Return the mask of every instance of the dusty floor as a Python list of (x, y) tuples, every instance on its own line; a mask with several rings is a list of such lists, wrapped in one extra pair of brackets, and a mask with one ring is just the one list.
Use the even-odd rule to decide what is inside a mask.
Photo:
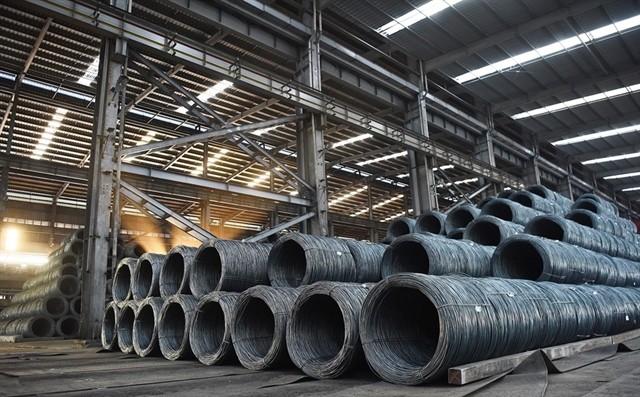
[(160, 357), (147, 358), (103, 351), (98, 347), (86, 347), (80, 341), (56, 340), (43, 342), (0, 343), (0, 395), (14, 396), (37, 395), (90, 396), (249, 396), (415, 396), (422, 395), (451, 397), (468, 395), (481, 396), (527, 396), (537, 395), (565, 397), (580, 396), (598, 397), (603, 396), (640, 396), (640, 350), (616, 353), (608, 358), (566, 373), (548, 374), (545, 366), (539, 363), (516, 373), (464, 386), (451, 386), (444, 383), (417, 387), (398, 386), (381, 381), (364, 368), (359, 372), (337, 380), (314, 380), (295, 369), (253, 372), (236, 365), (207, 367), (195, 361), (172, 362)]

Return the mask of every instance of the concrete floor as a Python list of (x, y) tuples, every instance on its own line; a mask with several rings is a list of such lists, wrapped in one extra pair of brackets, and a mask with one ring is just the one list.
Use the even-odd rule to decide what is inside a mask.
[(99, 347), (87, 347), (82, 341), (55, 340), (43, 342), (0, 343), (0, 396), (50, 395), (79, 396), (247, 396), (396, 396), (415, 396), (422, 395), (450, 397), (471, 395), (478, 396), (513, 396), (526, 397), (534, 395), (557, 397), (587, 396), (591, 397), (612, 396), (623, 397), (640, 396), (640, 350), (618, 353), (606, 359), (567, 373), (547, 374), (546, 368), (542, 371), (525, 371), (464, 386), (452, 386), (445, 383), (413, 387), (393, 385), (379, 380), (365, 368), (354, 374), (335, 380), (315, 380), (294, 369), (254, 372), (237, 365), (207, 367), (195, 361), (169, 361), (159, 357), (142, 358), (134, 355), (101, 351)]

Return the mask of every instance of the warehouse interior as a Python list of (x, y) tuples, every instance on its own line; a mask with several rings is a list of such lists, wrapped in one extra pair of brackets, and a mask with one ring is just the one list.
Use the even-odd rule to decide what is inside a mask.
[(573, 201), (589, 192), (613, 204), (619, 217), (637, 223), (640, 219), (640, 2), (623, 0), (213, 0), (7, 0), (0, 3), (0, 244), (0, 309), (6, 305), (76, 230), (84, 229), (80, 338), (99, 341), (105, 305), (120, 251), (135, 245), (150, 253), (165, 254), (178, 245), (197, 247), (211, 238), (273, 243), (290, 232), (378, 243), (386, 240), (390, 223), (434, 211), (446, 214), (460, 206), (539, 184)]

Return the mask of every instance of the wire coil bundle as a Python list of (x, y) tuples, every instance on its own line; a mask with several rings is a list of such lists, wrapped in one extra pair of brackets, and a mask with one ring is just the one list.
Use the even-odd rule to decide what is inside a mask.
[(46, 316), (54, 319), (58, 319), (67, 313), (69, 309), (69, 302), (61, 295), (52, 295), (47, 297), (19, 304), (11, 305), (0, 311), (0, 320), (11, 320), (33, 316)]
[(498, 245), (491, 260), (492, 274), (497, 277), (538, 281), (551, 281), (559, 283), (574, 284), (593, 283), (614, 286), (640, 285), (638, 265), (625, 259), (615, 258), (562, 242), (529, 235), (516, 235), (507, 239)]
[(286, 335), (287, 347), (291, 359), (295, 365), (308, 375), (318, 379), (326, 379), (339, 377), (359, 363), (362, 356), (362, 350), (359, 340), (359, 318), (362, 305), (369, 291), (373, 284), (357, 284), (334, 282), (318, 282), (304, 288), (294, 303), (291, 316), (288, 322)]
[(587, 292), (579, 299), (574, 291), (549, 283), (536, 283), (524, 280), (480, 279), (450, 276), (440, 277), (405, 273), (390, 276), (373, 287), (363, 305), (360, 320), (360, 336), (366, 358), (373, 371), (381, 378), (392, 383), (415, 385), (436, 380), (444, 376), (450, 367), (546, 346), (562, 344), (596, 334), (584, 335), (595, 329), (596, 313), (593, 305), (585, 304), (588, 293), (599, 302), (597, 312), (604, 311), (615, 314), (615, 319), (599, 325), (601, 331), (607, 334), (622, 332), (640, 321), (640, 306), (627, 304), (620, 308), (620, 302), (639, 302), (640, 290), (631, 288), (613, 288), (597, 286), (575, 286), (578, 293)]
[(464, 238), (464, 236), (465, 228), (458, 228), (450, 231), (446, 236), (446, 238), (451, 239), (460, 240)]
[(497, 198), (511, 200), (519, 190), (515, 189), (510, 189), (508, 190), (504, 190), (497, 195)]
[(132, 339), (134, 350), (139, 356), (143, 357), (160, 354), (158, 339), (158, 326), (160, 315), (164, 301), (162, 298), (154, 297), (149, 297), (140, 302), (136, 311), (133, 327), (133, 335)]
[(160, 349), (162, 354), (166, 359), (173, 360), (188, 358), (193, 356), (189, 342), (189, 333), (195, 311), (197, 304), (197, 299), (190, 295), (174, 295), (166, 299), (162, 308), (159, 320), (158, 329), (158, 337)]
[(640, 261), (640, 246), (632, 243), (619, 237), (587, 227), (567, 219), (556, 216), (548, 215), (544, 215), (533, 218), (525, 227), (525, 233), (555, 240), (561, 241), (615, 257), (625, 258), (636, 262)]
[(23, 291), (14, 295), (12, 299), (12, 304), (18, 304), (55, 295), (60, 295), (69, 300), (79, 294), (80, 285), (78, 277), (70, 275), (67, 275), (38, 286), (32, 289)]
[(486, 204), (496, 199), (498, 197), (492, 196), (488, 196), (484, 198), (477, 203), (476, 206), (479, 210), (482, 210)]
[(291, 363), (286, 346), (286, 326), (294, 303), (300, 292), (300, 289), (263, 286), (255, 286), (245, 291), (238, 297), (233, 311), (231, 332), (234, 349), (241, 364), (247, 369), (258, 370), (281, 367)]
[(76, 264), (62, 264), (47, 271), (43, 273), (40, 273), (28, 280), (23, 283), (22, 289), (25, 290), (34, 288), (40, 285), (48, 283), (61, 277), (67, 275), (78, 276), (79, 269)]
[(195, 253), (190, 275), (191, 290), (194, 296), (199, 298), (212, 291), (228, 291), (241, 292), (255, 285), (269, 285), (269, 279), (267, 269), (267, 262), (272, 244), (245, 242), (230, 240), (212, 239), (202, 244)]
[(277, 287), (298, 287), (322, 280), (352, 282), (356, 281), (357, 273), (355, 261), (345, 241), (340, 239), (308, 235), (297, 233), (290, 233), (280, 238), (273, 246), (268, 256), (268, 277), (272, 286)]
[(73, 315), (80, 316), (81, 314), (81, 307), (82, 307), (81, 303), (81, 298), (82, 297), (78, 296), (68, 301), (69, 307), (69, 313)]
[(66, 338), (73, 338), (78, 336), (80, 329), (80, 317), (75, 315), (66, 315), (59, 318), (56, 322), (55, 328), (56, 330), (56, 334), (62, 336)]
[(381, 270), (383, 278), (396, 273), (407, 272), (421, 273), (435, 275), (441, 275), (455, 273), (461, 273), (476, 277), (482, 277), (491, 275), (490, 259), (494, 251), (493, 247), (484, 246), (465, 240), (450, 240), (423, 234), (412, 234), (397, 238), (385, 251), (382, 261), (382, 266)]
[(471, 204), (463, 204), (450, 211), (446, 217), (445, 224), (445, 230), (447, 235), (456, 229), (464, 228), (475, 219), (479, 216), (480, 210), (475, 206)]
[(565, 217), (567, 219), (578, 223), (584, 226), (607, 233), (623, 238), (636, 244), (640, 244), (640, 235), (634, 232), (629, 231), (620, 223), (614, 219), (607, 217), (603, 217), (591, 211), (583, 209), (576, 209), (568, 213)]
[(198, 360), (205, 365), (210, 365), (219, 364), (234, 360), (236, 357), (233, 347), (231, 335), (231, 326), (233, 310), (239, 294), (234, 292), (223, 292), (215, 291), (201, 297), (197, 305), (191, 328), (189, 337), (191, 349)]
[(159, 280), (161, 268), (164, 261), (165, 255), (153, 253), (144, 253), (138, 260), (134, 270), (131, 288), (132, 297), (137, 301), (143, 300), (148, 297), (156, 296), (160, 296), (159, 287)]
[(31, 316), (33, 317), (28, 317), (5, 321), (0, 322), (0, 334), (5, 335), (20, 335), (26, 337), (50, 337), (54, 335), (55, 331), (55, 324), (54, 320), (47, 316)]
[(408, 217), (399, 217), (391, 222), (388, 227), (387, 232), (387, 236), (390, 236), (392, 238), (396, 238), (403, 235), (414, 233), (416, 223), (415, 219)]
[(120, 308), (119, 315), (117, 322), (117, 343), (120, 350), (124, 353), (130, 354), (135, 352), (133, 344), (133, 329), (135, 321), (138, 304), (134, 301), (128, 300), (130, 301), (123, 302), (123, 306)]
[(538, 184), (527, 186), (526, 190), (536, 195), (551, 201), (563, 209), (565, 213), (569, 212), (574, 202), (570, 199), (542, 185)]
[(124, 245), (123, 252), (123, 256), (127, 257), (138, 258), (146, 252), (145, 248), (140, 244), (139, 243), (134, 241), (131, 241)]
[(123, 258), (117, 263), (115, 274), (114, 272), (112, 283), (112, 297), (115, 302), (122, 302), (131, 298), (132, 281), (132, 277), (135, 273), (135, 269), (138, 261), (136, 258)]
[(102, 345), (105, 350), (115, 351), (118, 347), (117, 336), (118, 322), (120, 311), (122, 305), (112, 301), (106, 306), (103, 318), (101, 332), (101, 341)]
[(160, 295), (164, 298), (177, 294), (190, 294), (190, 273), (195, 253), (197, 248), (179, 245), (172, 248), (166, 256), (161, 267), (159, 279), (159, 287)]
[(573, 209), (581, 209), (579, 208), (590, 210), (596, 213), (603, 215), (615, 217), (619, 217), (619, 212), (617, 207), (611, 202), (607, 201), (596, 195), (592, 193), (583, 193), (573, 205)]
[(474, 220), (465, 228), (463, 238), (474, 242), (481, 245), (494, 246), (498, 245), (507, 238), (513, 235), (522, 234), (524, 230), (524, 226), (489, 215), (482, 215)]
[(556, 204), (555, 202), (544, 198), (525, 190), (523, 190), (515, 194), (511, 199), (513, 201), (523, 205), (526, 207), (531, 208), (544, 213), (563, 216), (568, 212), (566, 208)]
[(424, 232), (441, 235), (446, 235), (445, 226), (447, 216), (441, 212), (435, 211), (427, 211), (419, 216), (415, 222), (414, 232), (419, 233), (426, 233)]
[(386, 248), (386, 245), (353, 240), (345, 240), (345, 241), (354, 260), (356, 268), (356, 277), (355, 282), (378, 282), (381, 278), (380, 268), (381, 266), (382, 257)]
[(490, 215), (508, 221), (524, 225), (531, 219), (536, 216), (544, 214), (542, 212), (529, 208), (510, 200), (502, 199), (498, 198), (487, 203), (482, 209), (480, 215)]

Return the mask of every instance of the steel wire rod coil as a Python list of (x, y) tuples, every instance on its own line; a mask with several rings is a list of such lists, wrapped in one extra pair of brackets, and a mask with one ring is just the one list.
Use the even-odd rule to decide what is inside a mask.
[(67, 299), (61, 295), (51, 295), (51, 296), (17, 304), (12, 304), (0, 311), (0, 320), (11, 320), (19, 318), (38, 316), (46, 316), (53, 319), (57, 319), (68, 313), (69, 305)]
[(201, 297), (197, 305), (190, 331), (189, 337), (191, 349), (197, 359), (205, 365), (213, 365), (237, 360), (233, 347), (231, 335), (231, 325), (234, 306), (240, 293), (215, 291)]
[(568, 209), (557, 204), (553, 201), (546, 199), (528, 191), (524, 190), (516, 193), (511, 199), (513, 201), (523, 205), (526, 207), (531, 208), (544, 213), (563, 216), (568, 212)]
[(39, 337), (52, 337), (55, 333), (55, 321), (49, 317), (40, 315), (42, 316), (36, 316), (3, 321), (0, 322), (0, 334), (5, 335), (16, 335), (28, 338)]
[(269, 255), (272, 245), (264, 243), (245, 242), (232, 240), (211, 239), (200, 246), (195, 253), (190, 274), (190, 285), (192, 294), (199, 298), (212, 291), (224, 291), (241, 292), (255, 285), (269, 285), (269, 278), (267, 269)]
[(123, 251), (123, 255), (126, 257), (138, 258), (145, 253), (146, 253), (146, 249), (139, 243), (134, 241), (128, 243), (124, 245)]
[(36, 272), (36, 276), (49, 272), (57, 267), (69, 264), (75, 265), (80, 267), (80, 261), (78, 256), (72, 253), (64, 252), (57, 253), (55, 252), (49, 255), (47, 263), (40, 267)]
[(609, 201), (605, 200), (598, 196), (592, 193), (585, 193), (579, 196), (577, 201), (582, 200), (588, 200), (592, 202), (596, 203), (599, 208), (598, 210), (604, 213), (609, 214), (615, 216), (619, 216), (619, 212), (617, 206), (613, 203)]
[(280, 238), (273, 246), (268, 257), (268, 277), (272, 286), (277, 287), (297, 287), (324, 280), (329, 281), (355, 282), (357, 275), (356, 264), (347, 244), (343, 239), (315, 236), (297, 233), (290, 233)]
[[(446, 235), (445, 225), (446, 219), (446, 215), (438, 211), (427, 211), (419, 216), (415, 221), (414, 232), (419, 233), (426, 233), (424, 232), (440, 235)], [(399, 235), (395, 236), (399, 238)]]
[(355, 282), (378, 282), (381, 278), (380, 268), (381, 266), (382, 257), (387, 246), (382, 244), (378, 244), (353, 240), (345, 240), (345, 241), (354, 260), (356, 268), (356, 277)]
[(580, 224), (561, 217), (550, 215), (542, 215), (532, 219), (525, 227), (525, 233), (550, 239), (561, 241), (615, 257), (625, 258), (633, 261), (640, 262), (640, 245), (635, 244), (622, 238), (584, 226)]
[(630, 269), (629, 261), (594, 252), (581, 247), (575, 246), (562, 242), (524, 234), (511, 236), (497, 246), (491, 260), (492, 275), (497, 277), (515, 279), (525, 279), (535, 281), (549, 281), (567, 284), (578, 284), (589, 283), (616, 286), (634, 285), (637, 281), (637, 273)]
[(446, 236), (446, 238), (450, 239), (459, 240), (463, 239), (464, 237), (465, 228), (458, 228), (450, 231)]
[[(508, 280), (493, 278), (480, 279), (455, 276), (433, 276), (418, 274), (404, 273), (388, 277), (373, 287), (364, 302), (360, 317), (360, 337), (366, 358), (374, 373), (385, 380), (394, 383), (412, 385), (435, 381), (446, 375), (448, 368), (455, 366), (547, 346), (563, 344), (595, 335), (597, 316), (599, 312), (615, 313), (597, 326), (606, 334), (622, 332), (640, 319), (640, 307), (630, 303), (640, 301), (640, 290), (633, 288), (615, 288), (599, 286), (574, 286), (575, 290), (552, 283), (537, 283), (525, 280)], [(597, 307), (592, 303), (598, 301)]]
[(67, 301), (69, 302), (68, 303), (69, 307), (69, 313), (73, 315), (80, 316), (81, 314), (81, 306), (82, 308), (81, 296), (77, 296)]
[(361, 284), (321, 281), (304, 288), (294, 303), (291, 316), (287, 324), (286, 338), (289, 355), (294, 364), (309, 376), (319, 379), (327, 379), (339, 377), (362, 362), (363, 354), (359, 339), (359, 318), (362, 305), (373, 284)]
[(511, 200), (519, 190), (515, 189), (510, 189), (508, 190), (504, 190), (497, 195), (497, 198)]
[(164, 261), (165, 255), (154, 253), (145, 253), (138, 258), (137, 263), (134, 270), (131, 287), (132, 298), (139, 301), (145, 298), (155, 296), (160, 296), (159, 286), (159, 282), (161, 267)]
[(393, 274), (404, 272), (410, 272), (437, 275), (460, 273), (476, 277), (482, 277), (491, 275), (490, 261), (495, 247), (483, 246), (467, 240), (454, 240), (422, 234), (412, 234), (398, 237), (385, 251), (382, 261), (381, 273), (383, 278)]
[(135, 269), (138, 262), (138, 258), (128, 257), (120, 260), (117, 265), (112, 280), (112, 297), (115, 302), (122, 302), (131, 299), (132, 280), (135, 273)]
[(133, 344), (133, 329), (135, 321), (138, 305), (137, 301), (129, 300), (124, 302), (119, 312), (119, 316), (117, 322), (117, 341), (119, 349), (124, 353), (130, 354), (135, 352)]
[(158, 342), (158, 326), (160, 314), (164, 303), (164, 299), (157, 297), (149, 297), (140, 302), (136, 311), (133, 327), (133, 346), (136, 354), (142, 357), (154, 355), (160, 355), (160, 350)]
[(56, 322), (55, 328), (56, 330), (56, 334), (65, 338), (74, 338), (78, 336), (80, 329), (80, 317), (73, 315), (66, 315), (59, 318)]
[(487, 203), (482, 209), (480, 215), (489, 215), (497, 217), (504, 220), (524, 225), (531, 219), (536, 216), (544, 214), (542, 212), (529, 208), (510, 200), (498, 198)]
[(23, 283), (22, 289), (25, 290), (34, 288), (40, 285), (45, 284), (54, 280), (62, 276), (68, 275), (79, 276), (79, 270), (76, 264), (71, 264), (67, 263), (53, 268), (45, 273), (41, 273), (29, 279)]
[(198, 300), (191, 295), (178, 294), (180, 295), (174, 295), (166, 299), (162, 308), (159, 319), (158, 328), (158, 339), (161, 352), (164, 357), (170, 360), (175, 360), (193, 357), (189, 341), (190, 329)]
[(391, 243), (395, 238), (396, 237), (389, 236), (387, 235), (381, 240), (380, 241), (381, 244), (387, 245)]
[(102, 345), (105, 350), (114, 351), (119, 349), (117, 339), (117, 331), (118, 325), (117, 323), (119, 318), (120, 310), (124, 303), (117, 303), (112, 301), (107, 304), (103, 317), (101, 332), (101, 341)]
[(629, 231), (613, 218), (599, 215), (591, 211), (584, 209), (575, 209), (568, 213), (565, 218), (578, 223), (584, 226), (620, 237), (633, 241), (635, 240), (635, 237), (629, 237)]
[(408, 217), (399, 217), (390, 223), (387, 229), (387, 236), (391, 236), (393, 238), (400, 237), (398, 236), (409, 234), (414, 232), (416, 221), (414, 218)]
[(527, 186), (526, 190), (536, 195), (546, 199), (554, 202), (561, 207), (565, 209), (565, 213), (569, 211), (574, 203), (572, 200), (542, 185), (538, 184)]
[(576, 201), (571, 210), (577, 210), (581, 209), (593, 212), (603, 217), (611, 219), (614, 222), (621, 228), (627, 232), (634, 234), (638, 232), (637, 227), (634, 222), (627, 219), (621, 218), (615, 213), (610, 212), (607, 206), (588, 198), (584, 198)]
[(283, 288), (264, 286), (255, 286), (240, 294), (233, 309), (231, 332), (234, 349), (241, 365), (250, 370), (259, 370), (283, 367), (291, 363), (286, 346), (286, 327), (293, 305), (301, 290), (294, 288)]
[(164, 298), (177, 294), (191, 294), (190, 283), (190, 273), (192, 265), (197, 248), (181, 245), (172, 248), (167, 254), (161, 267), (159, 282), (159, 286), (160, 296)]
[(494, 216), (486, 215), (482, 215), (477, 218), (468, 225), (464, 231), (463, 238), (474, 242), (481, 245), (492, 246), (496, 246), (498, 245), (507, 238), (513, 235), (524, 233), (524, 226), (498, 218)]
[(482, 210), (485, 205), (490, 202), (496, 199), (498, 197), (492, 196), (487, 196), (479, 201), (476, 205), (476, 207), (480, 210)]
[(80, 285), (78, 277), (70, 275), (65, 275), (49, 282), (28, 290), (15, 294), (12, 299), (12, 304), (18, 304), (55, 295), (60, 295), (67, 299), (73, 298), (79, 294), (80, 289)]
[(447, 235), (454, 229), (464, 228), (476, 218), (480, 215), (480, 210), (475, 205), (469, 204), (463, 204), (450, 211), (446, 216), (445, 225), (445, 230)]

